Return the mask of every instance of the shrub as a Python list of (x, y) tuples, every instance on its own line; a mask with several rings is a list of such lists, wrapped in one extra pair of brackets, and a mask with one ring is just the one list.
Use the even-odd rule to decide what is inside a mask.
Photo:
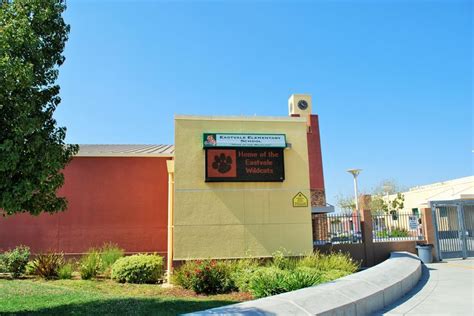
[(390, 237), (409, 237), (409, 233), (406, 229), (402, 228), (392, 228), (391, 232), (390, 233)]
[(322, 282), (327, 282), (332, 281), (345, 276), (351, 274), (351, 272), (340, 270), (329, 270), (327, 271), (322, 271), (321, 274), (321, 278)]
[(140, 283), (157, 283), (162, 277), (164, 272), (163, 265), (163, 258), (157, 255), (139, 254), (125, 257), (119, 259), (112, 265), (111, 278), (119, 282)]
[(282, 293), (286, 292), (285, 283), (285, 279), (289, 271), (279, 269), (275, 267), (262, 267), (257, 270), (251, 278), (249, 284), (249, 288), (254, 297), (259, 298)]
[(380, 230), (382, 231), (377, 231), (376, 233), (376, 237), (379, 238), (389, 238), (390, 236), (389, 232), (386, 230)]
[(36, 273), (36, 269), (34, 264), (34, 260), (30, 261), (29, 261), (25, 267), (25, 271), (24, 274), (27, 275), (35, 275)]
[(2, 261), (6, 271), (11, 273), (13, 277), (17, 278), (24, 272), (30, 255), (30, 251), (29, 247), (25, 246), (19, 246), (14, 249), (7, 251), (2, 255), (3, 259)]
[(50, 252), (50, 253), (41, 254), (37, 256), (33, 262), (34, 274), (36, 274), (43, 278), (48, 279), (52, 279), (58, 277), (58, 271), (60, 267), (64, 264), (64, 257), (62, 253), (54, 253)]
[(299, 259), (292, 257), (294, 258), (287, 256), (290, 254), (286, 254), (282, 251), (278, 251), (274, 253), (273, 254), (273, 258), (271, 262), (271, 266), (284, 270), (291, 270), (295, 268), (297, 264), (298, 260)]
[(396, 228), (392, 227), (390, 231), (386, 230), (379, 231), (376, 233), (376, 237), (381, 238), (390, 238), (405, 237), (409, 237), (409, 233), (406, 229), (402, 228)]
[(109, 243), (105, 243), (100, 250), (101, 266), (101, 272), (103, 273), (108, 277), (110, 277), (110, 271), (113, 264), (120, 258), (124, 256), (124, 250), (120, 248), (115, 244)]
[(3, 254), (0, 254), (0, 273), (4, 273), (8, 272), (7, 266), (6, 265), (5, 258)]
[(257, 260), (253, 259), (242, 259), (231, 262), (231, 278), (239, 291), (244, 292), (249, 292), (249, 283), (251, 278), (255, 271), (259, 268), (259, 264)]
[(355, 272), (358, 268), (358, 263), (354, 262), (349, 255), (341, 252), (327, 254), (327, 255), (316, 252), (299, 259), (284, 257), (280, 252), (275, 254), (273, 261), (269, 267), (258, 267), (247, 276), (247, 287), (254, 296), (258, 298), (282, 293), (320, 284), (320, 283), (330, 281)]
[(71, 279), (74, 268), (73, 270), (73, 265), (70, 263), (64, 263), (58, 270), (58, 275), (59, 279)]
[(195, 270), (197, 269), (198, 265), (198, 261), (186, 261), (186, 262), (179, 267), (180, 268), (175, 269), (172, 275), (172, 282), (186, 289), (192, 289), (192, 282), (191, 277)]
[(284, 270), (273, 267), (263, 267), (258, 269), (250, 279), (249, 286), (251, 293), (257, 298), (265, 297), (299, 289), (315, 285), (322, 282), (322, 278), (320, 272), (315, 269), (309, 268), (297, 268), (293, 270)]
[(191, 289), (200, 294), (218, 294), (231, 292), (236, 289), (234, 281), (231, 276), (233, 268), (231, 263), (223, 261), (209, 260), (199, 260), (195, 261), (188, 261), (175, 271), (174, 281), (186, 289)]
[(323, 282), (323, 279), (321, 275), (321, 272), (315, 269), (310, 268), (306, 268), (297, 268), (293, 271), (287, 275), (286, 282), (286, 290), (291, 291), (307, 287), (316, 285)]
[(358, 270), (359, 264), (352, 259), (349, 254), (340, 252), (335, 252), (328, 254), (322, 254), (318, 252), (314, 252), (314, 253), (307, 255), (300, 260), (297, 265), (299, 267), (306, 267), (313, 268), (320, 271), (324, 271), (337, 270), (344, 271), (352, 273)]
[(82, 279), (88, 280), (97, 276), (100, 271), (102, 267), (101, 257), (99, 251), (93, 248), (88, 250), (88, 253), (83, 256), (80, 261), (80, 274)]
[(231, 267), (227, 262), (212, 260), (204, 260), (198, 265), (191, 278), (192, 288), (197, 294), (217, 294), (230, 292), (236, 288), (231, 276)]

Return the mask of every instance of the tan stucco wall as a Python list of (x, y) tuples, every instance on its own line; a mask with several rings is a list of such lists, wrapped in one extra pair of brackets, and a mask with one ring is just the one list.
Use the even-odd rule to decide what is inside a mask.
[[(267, 256), (280, 249), (285, 249), (294, 254), (304, 253), (312, 250), (311, 210), (309, 206), (294, 208), (291, 199), (300, 191), (310, 198), (306, 126), (306, 118), (263, 118), (255, 117), (243, 118), (189, 117), (177, 116), (175, 120), (175, 203), (174, 226), (174, 260), (197, 258), (230, 258), (250, 256), (262, 257)], [(202, 134), (208, 132), (235, 133), (286, 133), (287, 141), (292, 147), (284, 150), (285, 182), (231, 182), (205, 183), (205, 152), (202, 147)]]

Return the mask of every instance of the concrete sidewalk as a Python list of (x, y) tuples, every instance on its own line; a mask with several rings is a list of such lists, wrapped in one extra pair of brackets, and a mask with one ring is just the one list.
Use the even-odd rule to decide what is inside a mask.
[(474, 259), (460, 260), (449, 260), (438, 263), (428, 264), (424, 269), (421, 279), (416, 287), (404, 296), (401, 300), (379, 312), (378, 315), (474, 315)]

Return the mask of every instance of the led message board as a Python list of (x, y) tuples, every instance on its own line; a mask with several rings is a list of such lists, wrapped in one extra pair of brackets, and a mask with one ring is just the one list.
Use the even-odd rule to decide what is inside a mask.
[(205, 160), (206, 164), (205, 170), (206, 176), (206, 182), (283, 182), (285, 177), (284, 170), (284, 148), (250, 148), (240, 147), (238, 148), (213, 148), (206, 149), (206, 156)]

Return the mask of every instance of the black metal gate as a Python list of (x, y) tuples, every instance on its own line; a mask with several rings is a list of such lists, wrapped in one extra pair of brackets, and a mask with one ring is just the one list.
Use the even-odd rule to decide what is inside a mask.
[(435, 229), (436, 242), (435, 246), (438, 260), (453, 258), (465, 258), (474, 256), (474, 201), (441, 201), (431, 202)]

